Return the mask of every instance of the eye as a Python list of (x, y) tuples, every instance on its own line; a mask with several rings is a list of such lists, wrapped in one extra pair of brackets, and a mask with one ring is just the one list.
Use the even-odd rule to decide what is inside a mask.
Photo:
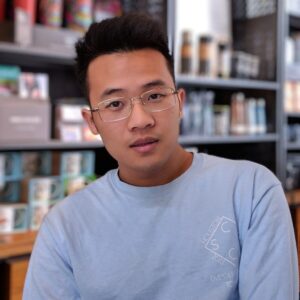
[(148, 96), (147, 100), (150, 101), (159, 101), (161, 100), (166, 96), (162, 93), (152, 93)]
[(102, 104), (104, 104), (103, 107), (106, 110), (118, 110), (122, 109), (125, 105), (124, 100), (120, 99), (114, 99), (112, 100), (106, 101)]

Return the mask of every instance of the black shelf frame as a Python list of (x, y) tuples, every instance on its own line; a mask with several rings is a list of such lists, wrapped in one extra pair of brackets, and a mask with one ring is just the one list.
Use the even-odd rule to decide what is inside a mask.
[(270, 81), (266, 81), (247, 79), (241, 79), (229, 78), (231, 79), (213, 78), (203, 77), (195, 75), (177, 75), (176, 80), (177, 84), (182, 85), (198, 86), (203, 87), (208, 87), (221, 89), (225, 88), (244, 89), (267, 90), (273, 91), (277, 91), (280, 87), (277, 82)]
[(254, 135), (247, 135), (235, 136), (231, 135), (225, 136), (210, 136), (188, 135), (184, 135), (179, 137), (179, 143), (183, 145), (200, 144), (198, 145), (205, 144), (233, 144), (254, 143), (277, 142), (278, 140), (278, 135), (274, 133), (268, 133), (270, 134)]
[[(65, 51), (59, 51), (59, 49), (53, 48), (47, 48), (28, 46), (23, 46), (13, 43), (0, 41), (0, 54), (3, 60), (6, 59), (10, 60), (11, 56), (20, 56), (17, 58), (20, 60), (29, 59), (30, 63), (33, 61), (49, 64), (49, 63), (61, 65), (70, 66), (74, 65), (75, 52), (70, 50), (69, 52)], [(17, 59), (16, 63), (20, 63)], [(23, 60), (20, 64), (24, 64)]]

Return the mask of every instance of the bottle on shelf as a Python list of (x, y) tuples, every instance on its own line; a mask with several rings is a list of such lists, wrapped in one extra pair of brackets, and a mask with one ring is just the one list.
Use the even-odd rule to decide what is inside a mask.
[(198, 65), (198, 71), (199, 75), (204, 76), (213, 77), (215, 72), (214, 71), (214, 53), (213, 40), (212, 36), (208, 35), (204, 35), (199, 37), (198, 48), (198, 60), (199, 58)]
[(180, 73), (183, 74), (191, 74), (192, 72), (192, 34), (191, 32), (186, 30), (187, 31), (183, 31), (182, 36), (181, 56), (181, 68)]

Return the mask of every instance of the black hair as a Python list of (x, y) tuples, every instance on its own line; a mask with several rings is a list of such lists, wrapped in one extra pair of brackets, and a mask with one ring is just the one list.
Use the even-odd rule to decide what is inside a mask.
[(139, 13), (129, 13), (122, 16), (104, 20), (104, 21), (92, 24), (84, 36), (75, 45), (77, 55), (76, 60), (76, 69), (79, 82), (85, 92), (87, 92), (88, 87), (87, 76), (87, 70), (90, 62), (100, 55), (116, 53), (117, 52), (127, 52), (149, 48), (159, 51), (166, 59), (167, 66), (174, 81), (174, 60), (172, 55), (169, 51), (167, 37), (162, 25), (157, 21), (145, 14)]

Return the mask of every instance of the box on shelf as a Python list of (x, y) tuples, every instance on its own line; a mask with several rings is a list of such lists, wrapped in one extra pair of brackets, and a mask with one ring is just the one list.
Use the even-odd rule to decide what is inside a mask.
[(64, 28), (55, 28), (38, 24), (33, 25), (25, 23), (25, 25), (21, 22), (15, 24), (10, 21), (4, 21), (0, 23), (0, 41), (19, 44), (25, 46), (32, 46), (38, 48), (46, 49), (55, 50), (56, 53), (61, 53), (75, 56), (74, 45), (77, 41), (82, 35), (82, 33), (72, 30)]
[(34, 230), (38, 230), (43, 220), (43, 219), (50, 209), (50, 207), (48, 203), (39, 203), (37, 204), (33, 204), (29, 205), (29, 229)]
[(45, 101), (41, 101), (30, 99), (21, 99), (17, 97), (10, 96), (9, 98), (0, 96), (0, 142), (7, 141), (37, 140), (50, 140), (50, 104)]
[(53, 152), (53, 162), (52, 164), (53, 168), (52, 172), (56, 175), (60, 175), (63, 177), (69, 177), (81, 175), (90, 175), (94, 174), (95, 168), (95, 153), (92, 151), (68, 151), (64, 152)]
[(0, 234), (3, 233), (9, 233), (26, 231), (28, 228), (28, 207), (26, 204), (22, 204), (18, 203), (20, 204), (0, 204)]
[(1, 152), (0, 155), (0, 178), (4, 181), (21, 179), (22, 175), (21, 174), (20, 161), (20, 157), (19, 153), (15, 152)]
[(22, 181), (22, 192), (21, 201), (27, 203), (34, 204), (43, 203), (47, 203), (56, 202), (63, 199), (64, 197), (63, 183), (61, 178), (58, 176), (45, 176), (41, 177), (34, 177), (26, 179)]
[(77, 41), (83, 34), (76, 31), (64, 28), (55, 28), (36, 24), (33, 28), (33, 41), (32, 45), (36, 47), (52, 49), (58, 52), (62, 52), (71, 53), (75, 55), (74, 49), (74, 45)]
[(19, 201), (20, 200), (21, 182), (22, 181), (15, 180), (12, 180), (8, 181), (3, 181), (3, 185), (4, 186), (0, 187), (0, 203), (15, 203)]
[(21, 171), (22, 177), (29, 177), (45, 175), (51, 175), (51, 152), (49, 151), (27, 151), (25, 152), (21, 152), (20, 157), (22, 170)]

